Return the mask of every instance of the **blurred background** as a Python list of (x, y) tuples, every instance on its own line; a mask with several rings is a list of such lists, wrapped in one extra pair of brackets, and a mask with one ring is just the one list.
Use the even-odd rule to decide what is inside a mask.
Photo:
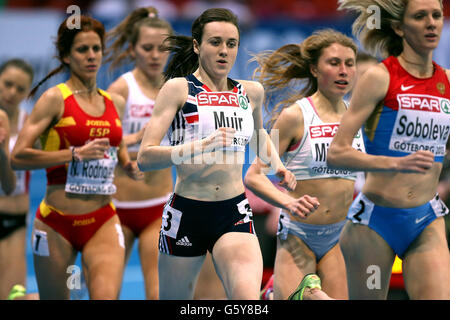
[[(253, 54), (266, 50), (276, 49), (287, 43), (299, 43), (317, 29), (331, 27), (350, 36), (353, 16), (337, 10), (337, 0), (187, 0), (80, 0), (0, 0), (0, 64), (13, 57), (20, 57), (31, 63), (35, 71), (34, 85), (59, 64), (55, 57), (56, 51), (53, 43), (56, 37), (57, 28), (62, 21), (74, 12), (67, 9), (72, 5), (78, 6), (83, 14), (88, 14), (103, 22), (107, 31), (111, 29), (135, 8), (145, 6), (155, 6), (161, 17), (170, 21), (178, 34), (190, 35), (191, 22), (206, 9), (212, 7), (223, 7), (231, 9), (239, 18), (241, 29), (241, 43), (237, 60), (230, 76), (236, 79), (251, 79), (255, 64), (249, 62)], [(144, 299), (144, 291), (137, 252), (134, 250), (125, 273), (121, 299)], [(259, 234), (263, 251), (265, 269), (269, 273), (274, 256), (275, 242), (273, 231), (267, 230), (264, 213), (256, 221), (256, 229)], [(46, 181), (44, 170), (37, 170), (32, 173), (30, 190), (31, 200), (29, 219), (29, 231), (36, 209), (44, 194)], [(434, 60), (445, 68), (450, 68), (450, 24), (447, 18), (439, 47), (435, 52)], [(112, 71), (108, 71), (108, 65), (104, 65), (98, 75), (98, 87), (105, 89), (122, 73), (131, 69), (131, 65)], [(37, 291), (32, 262), (31, 250), (27, 249), (28, 275), (27, 288), (32, 292)], [(66, 80), (63, 74), (52, 78), (41, 87), (36, 97), (48, 88)], [(449, 201), (450, 171), (447, 159), (441, 180), (447, 181), (447, 205)], [(391, 289), (399, 291), (398, 298), (405, 298), (401, 281)], [(450, 0), (444, 0), (445, 17), (450, 17)], [(23, 106), (29, 113), (32, 109), (34, 101), (27, 101)]]
[[(43, 78), (50, 70), (58, 65), (57, 60), (53, 58), (56, 53), (53, 43), (59, 24), (74, 11), (66, 10), (72, 5), (78, 6), (83, 14), (88, 14), (103, 22), (107, 31), (113, 27), (130, 12), (137, 7), (146, 6), (153, 6), (157, 8), (161, 16), (172, 23), (177, 33), (189, 35), (192, 22), (204, 10), (211, 7), (225, 7), (231, 9), (239, 18), (242, 35), (241, 44), (237, 60), (231, 74), (232, 78), (245, 79), (251, 78), (255, 65), (248, 62), (252, 53), (257, 53), (263, 50), (274, 49), (288, 43), (299, 43), (316, 29), (332, 27), (350, 36), (353, 16), (337, 10), (337, 0), (207, 0), (81, 0), (0, 0), (0, 38), (3, 45), (0, 48), (0, 63), (11, 57), (18, 56), (30, 62), (36, 70), (35, 82)], [(436, 62), (446, 67), (450, 67), (450, 43), (449, 26), (447, 22), (438, 50), (434, 53)], [(100, 88), (107, 88), (113, 79), (129, 68), (129, 66), (108, 73), (106, 64), (99, 73), (98, 84)], [(43, 85), (37, 95), (64, 79), (63, 76), (54, 78)], [(444, 0), (445, 15), (450, 16), (450, 0)]]

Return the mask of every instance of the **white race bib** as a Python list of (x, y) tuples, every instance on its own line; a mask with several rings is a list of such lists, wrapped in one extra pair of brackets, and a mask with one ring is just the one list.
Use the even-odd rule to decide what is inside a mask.
[(178, 228), (179, 230), (182, 214), (182, 212), (176, 209), (171, 207), (167, 204), (164, 208), (162, 218), (161, 233), (175, 239), (177, 238)]
[(413, 94), (399, 94), (397, 97), (399, 107), (388, 150), (411, 153), (421, 150), (428, 150), (432, 152), (437, 156), (445, 156), (446, 143), (449, 137), (450, 129), (450, 100), (429, 95)]
[(32, 246), (33, 252), (35, 255), (47, 257), (49, 256), (49, 248), (47, 236), (47, 232), (36, 229), (33, 233), (32, 240), (33, 238)]
[(69, 165), (67, 173), (67, 178), (65, 187), (65, 191), (69, 193), (84, 194), (97, 194), (110, 195), (116, 193), (116, 188), (113, 183), (115, 167), (118, 161), (117, 156), (117, 147), (112, 147), (107, 151), (106, 151), (103, 159), (86, 161), (72, 161)]
[(247, 223), (252, 221), (253, 214), (248, 199), (246, 198), (237, 204), (238, 210), (240, 213), (240, 214), (244, 215), (244, 218), (242, 219), (242, 223)]
[[(129, 108), (128, 114), (127, 118), (123, 120), (123, 130), (127, 135), (136, 133), (146, 126), (152, 114), (154, 106), (153, 104), (132, 104)], [(135, 152), (139, 151), (139, 144), (135, 144), (127, 147), (128, 151), (132, 151)]]
[[(327, 159), (327, 154), (329, 146), (339, 127), (339, 123), (324, 123), (326, 124), (314, 125), (309, 126), (309, 136), (311, 145), (312, 159), (309, 166), (312, 171), (317, 174), (329, 174), (339, 176), (344, 176), (353, 174), (353, 172), (348, 170), (332, 169), (328, 168), (326, 161)], [(361, 130), (358, 130), (357, 135), (353, 138), (352, 147), (358, 151), (365, 152), (364, 144), (362, 138)]]
[(246, 96), (232, 92), (202, 92), (196, 95), (198, 110), (200, 127), (198, 129), (199, 138), (203, 139), (221, 127), (235, 128), (236, 132), (234, 138), (230, 147), (225, 150), (240, 151), (245, 151), (245, 147), (248, 143), (252, 136), (254, 126), (251, 106), (246, 97)]

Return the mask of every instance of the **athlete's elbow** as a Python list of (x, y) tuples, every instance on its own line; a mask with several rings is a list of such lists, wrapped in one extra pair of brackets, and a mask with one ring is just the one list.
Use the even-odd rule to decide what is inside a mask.
[(11, 155), (10, 160), (10, 165), (13, 171), (14, 170), (22, 170), (27, 169), (23, 162), (19, 154), (13, 152)]
[(244, 178), (244, 186), (247, 188), (251, 190), (253, 186), (254, 183), (251, 174), (248, 173), (250, 172), (247, 172)]
[(258, 178), (258, 173), (254, 170), (252, 166), (251, 165), (249, 169), (248, 169), (244, 178), (244, 184), (246, 188), (253, 192), (255, 192), (258, 184), (259, 176)]
[(332, 168), (334, 167), (338, 167), (340, 162), (340, 158), (339, 153), (340, 155), (339, 149), (336, 145), (332, 143), (329, 148), (327, 154), (327, 165)]
[(144, 172), (156, 170), (162, 169), (159, 166), (153, 163), (141, 158), (140, 160), (138, 157), (137, 161), (137, 165), (139, 170), (143, 172)]
[(257, 195), (259, 194), (259, 188), (258, 188), (256, 183), (255, 180), (251, 179), (252, 178), (245, 177), (244, 180), (244, 185), (246, 189)]
[(146, 154), (140, 150), (138, 153), (137, 158), (137, 165), (140, 171), (147, 171), (151, 170), (151, 164)]
[(156, 158), (151, 149), (151, 146), (144, 146), (146, 147), (141, 146), (137, 156), (137, 163), (139, 170), (144, 172), (145, 171), (158, 170), (159, 168), (158, 164), (155, 161)]

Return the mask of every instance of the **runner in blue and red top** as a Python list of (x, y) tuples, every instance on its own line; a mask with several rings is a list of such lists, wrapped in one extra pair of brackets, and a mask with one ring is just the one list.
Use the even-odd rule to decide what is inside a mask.
[[(373, 28), (366, 23), (369, 11), (367, 6), (376, 5), (376, 1), (366, 1), (364, 5), (352, 0), (341, 0), (341, 8), (351, 8), (360, 13), (352, 28), (358, 34), (364, 35), (361, 39), (364, 46), (373, 53), (378, 49), (387, 57), (384, 61), (368, 70), (358, 82), (353, 94), (349, 110), (342, 119), (340, 127), (330, 147), (328, 160), (333, 166), (366, 171), (367, 175), (362, 191), (355, 199), (347, 215), (348, 222), (344, 228), (340, 241), (346, 264), (350, 299), (386, 299), (388, 291), (391, 270), (396, 254), (404, 261), (402, 267), (406, 291), (411, 299), (450, 299), (450, 257), (445, 232), (444, 215), (448, 214), (448, 209), (437, 194), (437, 187), (450, 132), (450, 71), (442, 68), (433, 61), (433, 52), (439, 42), (443, 27), (443, 9), (441, 0), (411, 0), (397, 3), (394, 11), (394, 1), (388, 3), (381, 14), (380, 28)], [(353, 152), (351, 146), (353, 136), (362, 125), (363, 129), (367, 154)]]

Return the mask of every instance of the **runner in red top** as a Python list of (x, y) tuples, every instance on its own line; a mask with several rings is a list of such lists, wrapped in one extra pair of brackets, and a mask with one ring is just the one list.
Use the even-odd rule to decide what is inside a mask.
[[(450, 256), (446, 238), (444, 216), (449, 211), (437, 195), (437, 187), (449, 134), (450, 72), (433, 63), (433, 52), (439, 44), (444, 21), (442, 0), (384, 1), (381, 9), (379, 1), (340, 0), (341, 7), (357, 11), (358, 15), (353, 27), (365, 48), (376, 54), (381, 51), (386, 60), (368, 70), (358, 82), (353, 93), (349, 109), (343, 117), (339, 128), (329, 149), (328, 162), (335, 167), (367, 171), (366, 181), (361, 192), (355, 199), (347, 215), (348, 221), (342, 232), (340, 242), (346, 265), (350, 299), (387, 299), (392, 266), (396, 255), (402, 258), (403, 276), (406, 290), (410, 299), (450, 299)], [(357, 153), (351, 147), (352, 136), (364, 125), (366, 153)], [(374, 6), (381, 10), (381, 19), (379, 28), (367, 22)]]
[(435, 154), (435, 161), (442, 163), (445, 152), (445, 148), (450, 132), (450, 93), (442, 88), (449, 88), (450, 84), (445, 70), (434, 62), (432, 63), (434, 71), (431, 77), (419, 78), (411, 74), (401, 64), (401, 57), (390, 56), (382, 62), (389, 73), (389, 87), (383, 101), (383, 105), (378, 108), (376, 113), (371, 116), (365, 126), (365, 140), (369, 153), (377, 155), (385, 155), (398, 157), (407, 155), (420, 150), (429, 150)]
[[(68, 299), (72, 286), (76, 281), (67, 281), (79, 250), (82, 255), (83, 269), (91, 299), (118, 299), (124, 264), (124, 247), (122, 230), (110, 197), (114, 193), (113, 174), (117, 161), (132, 177), (139, 178), (136, 163), (130, 162), (127, 152), (123, 147), (120, 118), (124, 104), (123, 99), (116, 95), (110, 95), (97, 88), (96, 77), (101, 64), (104, 45), (104, 26), (93, 18), (80, 16), (80, 28), (70, 28), (67, 20), (60, 25), (56, 44), (59, 52), (60, 67), (54, 70), (32, 90), (32, 95), (44, 81), (65, 68), (70, 71), (70, 77), (65, 83), (49, 89), (40, 97), (19, 136), (12, 154), (12, 164), (15, 169), (30, 169), (47, 168), (48, 184), (45, 197), (37, 211), (32, 237), (32, 245), (37, 282), (41, 299)], [(42, 150), (33, 149), (33, 143), (41, 137)]]

